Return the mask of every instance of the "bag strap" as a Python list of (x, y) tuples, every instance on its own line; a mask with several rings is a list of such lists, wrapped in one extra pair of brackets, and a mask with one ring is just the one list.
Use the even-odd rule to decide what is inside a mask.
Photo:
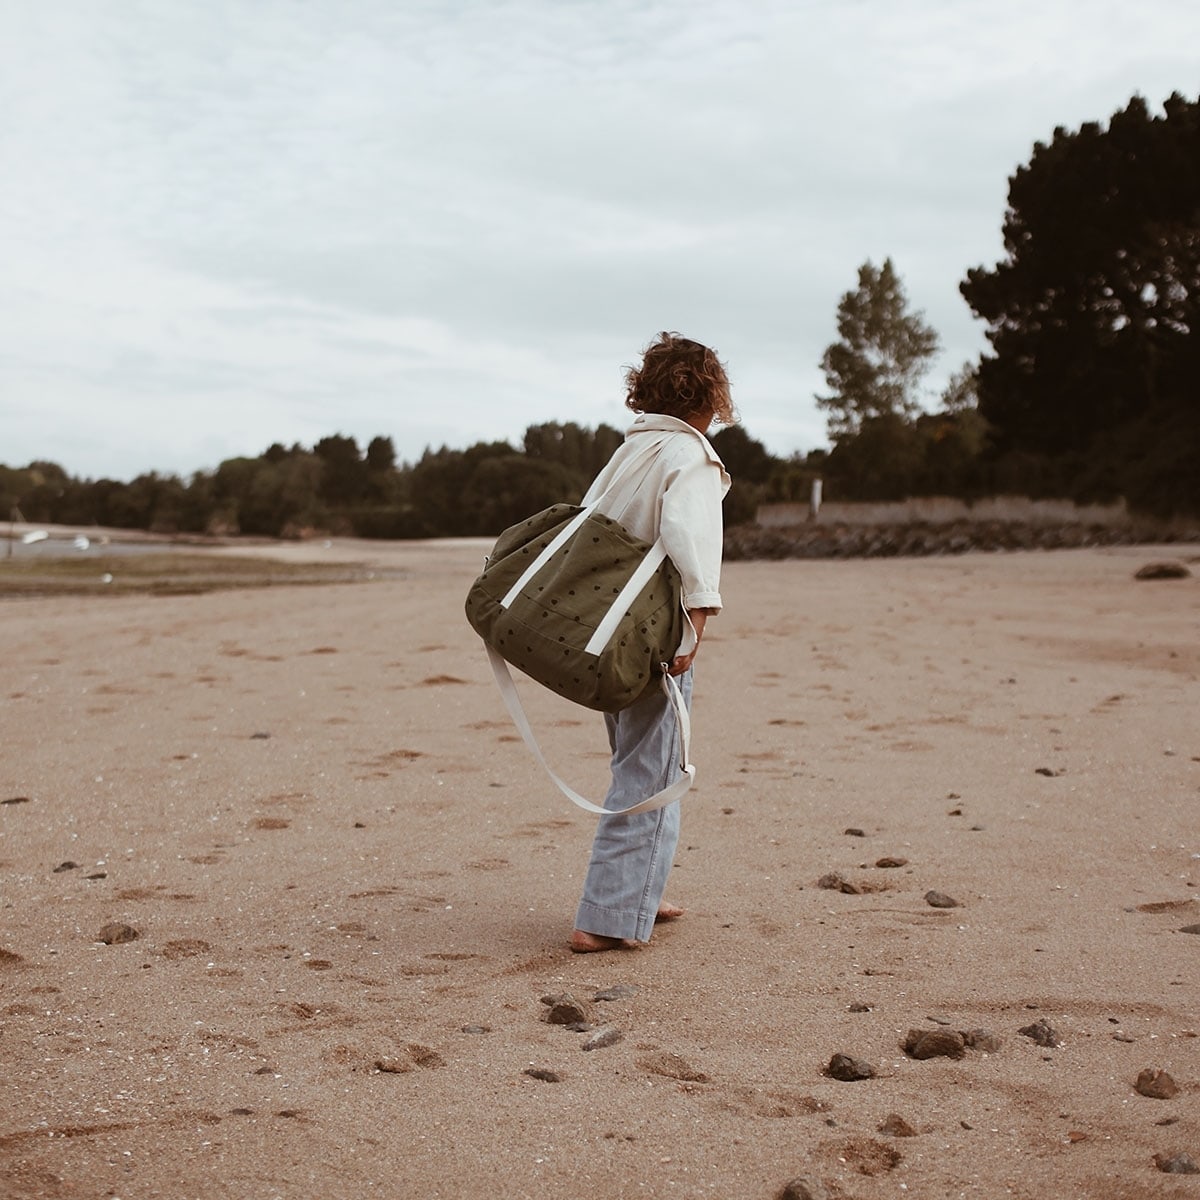
[(690, 717), (680, 689), (674, 678), (662, 671), (662, 688), (672, 707), (679, 732), (681, 777), (672, 784), (653, 795), (624, 809), (611, 810), (590, 802), (564, 782), (549, 766), (533, 733), (506, 661), (492, 647), (485, 645), (496, 681), (509, 713), (529, 748), (552, 780), (570, 801), (586, 811), (599, 815), (625, 815), (656, 810), (680, 798), (688, 791), (695, 779), (696, 768), (690, 761)]
[[(571, 537), (604, 500), (639, 467), (656, 457), (662, 445), (654, 443), (633, 454), (617, 472), (604, 490), (574, 516), (528, 565), (500, 601), (501, 609), (507, 609), (528, 583)], [(647, 578), (666, 555), (664, 550), (647, 574)], [(628, 600), (626, 609), (640, 591), (640, 587)], [(618, 612), (616, 619), (618, 623), (624, 612)]]

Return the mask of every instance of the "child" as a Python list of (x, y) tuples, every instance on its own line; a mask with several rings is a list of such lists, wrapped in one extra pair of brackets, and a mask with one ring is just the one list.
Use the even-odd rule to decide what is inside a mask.
[[(658, 447), (630, 499), (627, 486), (599, 509), (649, 544), (660, 537), (682, 580), (682, 599), (690, 621), (670, 667), (690, 708), (693, 663), (708, 617), (721, 610), (719, 586), (723, 535), (721, 503), (730, 485), (729, 475), (705, 435), (713, 421), (729, 425), (736, 421), (727, 374), (714, 351), (675, 333), (664, 333), (646, 349), (641, 366), (626, 371), (627, 407), (638, 414), (623, 443), (589, 489), (584, 505), (601, 495), (622, 465), (653, 441)], [(679, 917), (683, 910), (661, 901), (679, 837), (678, 801), (652, 812), (600, 818), (570, 946), (577, 953), (602, 951), (649, 940), (655, 920)], [(604, 806), (624, 808), (668, 786), (680, 774), (678, 732), (668, 700), (660, 689), (653, 689), (630, 707), (604, 716), (612, 755), (612, 779)]]

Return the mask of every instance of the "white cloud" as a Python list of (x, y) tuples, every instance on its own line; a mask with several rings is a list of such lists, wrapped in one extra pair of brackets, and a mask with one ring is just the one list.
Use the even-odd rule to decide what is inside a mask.
[(935, 384), (980, 350), (983, 335), (956, 291), (967, 268), (998, 258), (1007, 176), (1055, 126), (1105, 119), (1137, 90), (1154, 103), (1195, 83), (1190, 49), (1200, 40), (1200, 11), (1187, 0), (1142, 3), (1017, 0), (1001, 9), (965, 0), (858, 0), (840, 4), (786, 0), (516, 0), (489, 2), (202, 0), (53, 0), (20, 7), (0, 48), (0, 202), (4, 271), (0, 278), (0, 463), (52, 457), (77, 474), (189, 471), (278, 440), (310, 443), (326, 433), (389, 434), (409, 459), (426, 445), (518, 436), (533, 421), (622, 422), (620, 367), (661, 327), (714, 342), (729, 362), (747, 429), (780, 454), (820, 443), (824, 424), (811, 401), (838, 300), (863, 260), (893, 256), (911, 298), (943, 336)]

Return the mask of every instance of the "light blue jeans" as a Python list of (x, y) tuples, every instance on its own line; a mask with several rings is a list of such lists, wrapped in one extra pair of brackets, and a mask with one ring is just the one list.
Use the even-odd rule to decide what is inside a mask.
[[(653, 812), (600, 817), (574, 928), (597, 935), (649, 942), (675, 853), (681, 826), (678, 800)], [(604, 716), (611, 749), (611, 784), (604, 803), (606, 808), (625, 808), (668, 786), (680, 776), (680, 746), (675, 717), (665, 695), (657, 689), (627, 709)], [(677, 679), (690, 712), (693, 674), (691, 669)]]

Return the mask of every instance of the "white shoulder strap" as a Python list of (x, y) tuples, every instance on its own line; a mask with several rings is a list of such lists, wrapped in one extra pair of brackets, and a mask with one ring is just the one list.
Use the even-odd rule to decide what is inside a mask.
[(675, 680), (664, 672), (662, 676), (662, 688), (672, 706), (680, 735), (680, 778), (663, 790), (622, 810), (610, 810), (587, 800), (558, 777), (548, 764), (532, 731), (507, 664), (495, 650), (484, 644), (500, 691), (510, 715), (529, 748), (553, 781), (568, 799), (584, 810), (597, 815), (623, 815), (655, 810), (681, 798), (690, 789), (695, 777), (695, 767), (690, 761), (690, 718), (680, 689)]

